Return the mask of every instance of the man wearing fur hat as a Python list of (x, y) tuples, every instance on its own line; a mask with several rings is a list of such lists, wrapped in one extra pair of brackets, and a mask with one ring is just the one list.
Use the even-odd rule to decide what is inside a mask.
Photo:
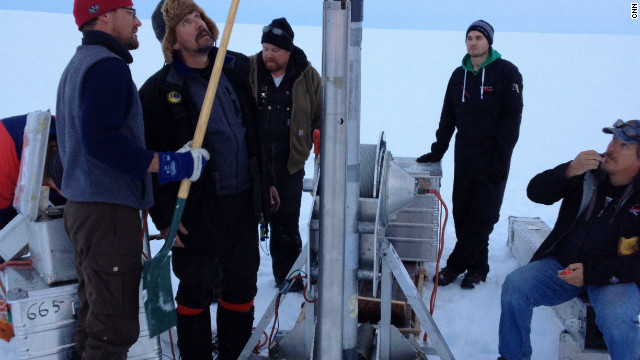
[[(172, 257), (174, 273), (180, 281), (176, 296), (178, 345), (182, 359), (211, 359), (212, 336), (210, 306), (213, 300), (212, 286), (216, 279), (216, 258), (220, 273), (220, 291), (216, 316), (219, 359), (236, 359), (251, 335), (254, 316), (253, 300), (257, 292), (257, 273), (260, 259), (257, 227), (259, 219), (278, 209), (279, 200), (273, 184), (274, 180), (262, 152), (257, 122), (257, 112), (248, 80), (249, 60), (245, 55), (229, 52), (226, 57), (202, 146), (210, 151), (212, 158), (205, 168), (202, 181), (191, 187)], [(162, 16), (152, 15), (154, 31), (161, 42), (166, 65), (148, 79), (139, 92), (143, 108), (147, 146), (156, 151), (174, 149), (193, 137), (218, 49), (215, 44), (219, 31), (215, 24), (193, 0), (166, 0), (161, 8)], [(161, 186), (154, 181), (155, 205), (149, 210), (155, 224), (165, 235), (171, 222), (178, 186), (171, 184)]]
[(468, 53), (463, 57), (461, 66), (454, 70), (448, 84), (435, 141), (431, 146), (431, 152), (419, 157), (418, 162), (439, 162), (447, 150), (453, 133), (457, 130), (454, 160), (455, 164), (452, 202), (457, 242), (447, 261), (447, 265), (434, 278), (440, 286), (445, 286), (455, 281), (460, 274), (466, 272), (461, 284), (462, 288), (471, 289), (485, 280), (489, 271), (488, 258), (488, 248), (489, 236), (498, 220), (514, 147), (518, 139), (523, 106), (522, 89), (522, 77), (517, 67), (510, 62), (501, 58), (501, 54), (492, 48), (494, 33), (493, 27), (485, 20), (477, 20), (467, 28), (465, 41)]
[[(279, 211), (272, 216), (270, 224), (271, 231), (270, 248), (273, 273), (276, 286), (280, 287), (286, 279), (291, 267), (300, 253), (302, 246), (299, 230), (299, 221), (305, 162), (308, 158), (312, 144), (312, 132), (321, 127), (321, 110), (322, 106), (321, 77), (308, 60), (303, 50), (293, 44), (294, 33), (286, 18), (277, 18), (262, 29), (262, 51), (251, 57), (251, 82), (253, 93), (257, 100), (262, 139), (276, 176), (276, 185), (282, 202)], [(301, 290), (301, 281), (297, 280), (292, 286), (292, 290)]]
[(56, 129), (61, 161), (63, 166), (62, 193), (68, 200), (65, 208), (64, 225), (75, 250), (75, 270), (78, 277), (78, 296), (80, 304), (77, 314), (74, 359), (125, 359), (129, 348), (139, 338), (139, 288), (141, 276), (142, 230), (140, 211), (147, 209), (153, 204), (150, 172), (159, 172), (160, 182), (177, 181), (186, 178), (196, 181), (208, 156), (205, 150), (184, 148), (180, 153), (155, 153), (145, 148), (141, 104), (128, 66), (133, 60), (129, 51), (138, 48), (137, 29), (141, 24), (137, 17), (131, 0), (74, 0), (73, 13), (79, 30), (83, 32), (83, 39), (63, 73), (58, 87)]

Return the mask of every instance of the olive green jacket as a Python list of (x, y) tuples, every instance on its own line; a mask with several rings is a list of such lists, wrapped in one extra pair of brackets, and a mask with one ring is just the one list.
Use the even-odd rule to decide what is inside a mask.
[[(288, 172), (292, 174), (304, 168), (305, 163), (309, 156), (313, 141), (312, 136), (314, 129), (320, 129), (322, 120), (322, 80), (320, 75), (312, 66), (301, 49), (294, 47), (289, 60), (287, 71), (293, 70), (299, 73), (292, 87), (292, 103), (290, 129), (289, 137), (290, 141), (290, 155), (287, 165)], [(261, 61), (262, 55), (260, 51), (258, 54), (251, 56), (250, 81), (254, 98), (257, 99), (258, 77), (258, 57)]]

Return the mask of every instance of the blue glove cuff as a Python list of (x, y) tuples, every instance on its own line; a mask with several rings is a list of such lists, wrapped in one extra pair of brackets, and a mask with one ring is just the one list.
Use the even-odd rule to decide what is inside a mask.
[(193, 157), (189, 152), (183, 153), (163, 152), (158, 154), (159, 156), (159, 171), (158, 176), (159, 184), (162, 185), (171, 181), (178, 181), (191, 176), (194, 170)]

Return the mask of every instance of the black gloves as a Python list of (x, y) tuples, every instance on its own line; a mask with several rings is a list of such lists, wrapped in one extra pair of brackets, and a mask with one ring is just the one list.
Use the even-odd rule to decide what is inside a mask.
[(489, 168), (489, 178), (492, 183), (497, 184), (501, 183), (507, 179), (508, 175), (509, 167), (501, 163), (493, 163)]
[(437, 162), (441, 160), (443, 156), (439, 156), (432, 153), (428, 153), (421, 156), (416, 159), (416, 162), (421, 163), (433, 162)]

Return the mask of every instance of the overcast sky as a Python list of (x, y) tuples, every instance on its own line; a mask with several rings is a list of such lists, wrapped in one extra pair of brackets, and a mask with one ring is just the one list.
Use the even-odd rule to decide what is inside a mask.
[[(364, 15), (363, 26), (374, 28), (439, 30), (465, 30), (470, 23), (478, 19), (484, 19), (493, 25), (497, 32), (591, 33), (606, 34), (640, 34), (640, 19), (632, 17), (632, 2), (625, 0), (546, 0), (524, 1), (500, 0), (471, 1), (465, 0), (397, 0), (393, 1), (373, 0), (363, 0)], [(322, 25), (322, 0), (242, 0), (239, 4), (236, 22), (248, 24), (268, 24), (271, 19), (284, 16), (294, 25)], [(0, 9), (68, 13), (72, 12), (72, 0), (0, 0)], [(217, 22), (225, 22), (231, 0), (210, 2), (202, 0), (196, 2)], [(149, 19), (157, 3), (156, 0), (134, 0), (134, 5), (141, 19)]]

